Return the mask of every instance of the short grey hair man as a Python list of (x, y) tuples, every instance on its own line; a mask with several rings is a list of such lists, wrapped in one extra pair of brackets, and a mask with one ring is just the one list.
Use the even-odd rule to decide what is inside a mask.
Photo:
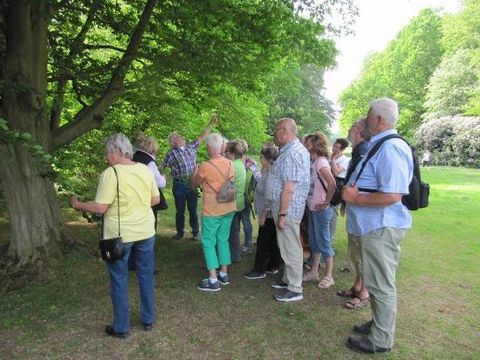
[(216, 133), (212, 133), (207, 136), (206, 141), (207, 146), (213, 150), (214, 151), (219, 153), (220, 152), (224, 141), (222, 136), (220, 134)]
[(390, 126), (390, 128), (395, 128), (399, 117), (399, 112), (397, 102), (389, 98), (381, 98), (373, 100), (370, 104), (370, 111), (373, 116), (379, 116), (383, 118)]
[(108, 138), (105, 142), (105, 148), (107, 153), (112, 153), (119, 149), (121, 154), (125, 157), (131, 159), (133, 155), (133, 147), (129, 139), (122, 133), (118, 133)]

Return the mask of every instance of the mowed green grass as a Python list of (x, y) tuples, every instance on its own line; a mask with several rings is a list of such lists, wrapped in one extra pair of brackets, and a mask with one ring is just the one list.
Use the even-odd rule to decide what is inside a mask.
[[(104, 263), (98, 259), (96, 247), (98, 232), (79, 218), (78, 214), (66, 209), (69, 236), (83, 241), (87, 246), (78, 246), (67, 254), (54, 279), (47, 282), (38, 282), (12, 292), (0, 292), (0, 359), (146, 359), (150, 358), (161, 359), (359, 359), (368, 357), (346, 349), (345, 342), (354, 324), (369, 319), (370, 308), (351, 311), (342, 308), (343, 300), (335, 295), (336, 290), (352, 286), (353, 274), (339, 272), (346, 259), (346, 238), (344, 222), (340, 221), (335, 244), (335, 286), (327, 290), (320, 290), (313, 283), (305, 285), (303, 302), (283, 305), (274, 301), (269, 278), (258, 281), (246, 281), (240, 276), (252, 266), (253, 256), (231, 267), (232, 283), (216, 294), (203, 293), (195, 289), (196, 283), (206, 275), (200, 243), (189, 240), (176, 241), (169, 239), (174, 233), (174, 211), (170, 191), (166, 191), (171, 205), (168, 211), (160, 213), (159, 239), (156, 248), (158, 274), (155, 279), (158, 319), (153, 331), (146, 333), (138, 324), (138, 292), (135, 275), (131, 274), (130, 301), (132, 326), (131, 335), (125, 340), (114, 339), (104, 334), (104, 326), (111, 322), (109, 284)], [(480, 170), (434, 167), (423, 170), (424, 177), (431, 185), (431, 203), (429, 208), (414, 213), (414, 225), (404, 241), (398, 277), (398, 315), (396, 341), (393, 352), (381, 356), (386, 359), (480, 359), (480, 226), (478, 220), (480, 209)]]

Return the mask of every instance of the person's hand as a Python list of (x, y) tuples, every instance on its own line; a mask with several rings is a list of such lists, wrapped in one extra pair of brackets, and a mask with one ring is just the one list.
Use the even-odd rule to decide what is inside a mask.
[(209, 125), (213, 126), (217, 123), (218, 119), (219, 118), (217, 114), (213, 114), (210, 120)]
[(70, 204), (73, 209), (76, 209), (77, 204), (78, 206), (79, 201), (77, 197), (73, 196), (71, 197), (70, 198)]
[(258, 222), (259, 226), (263, 226), (265, 225), (266, 217), (266, 216), (263, 212), (258, 218)]
[(342, 198), (345, 202), (355, 204), (357, 199), (359, 196), (359, 191), (357, 186), (356, 185), (354, 186), (344, 186), (343, 189), (342, 194)]
[(279, 216), (278, 221), (278, 228), (281, 230), (285, 229), (286, 225), (286, 217), (284, 216)]
[(329, 203), (325, 202), (321, 203), (320, 203), (316, 205), (315, 206), (315, 210), (317, 211), (321, 211), (325, 209), (329, 206)]

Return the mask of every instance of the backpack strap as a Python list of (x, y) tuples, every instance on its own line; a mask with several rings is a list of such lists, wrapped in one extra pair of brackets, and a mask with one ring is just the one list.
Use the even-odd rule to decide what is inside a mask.
[[(234, 176), (229, 176), (232, 164), (231, 162), (230, 162), (228, 171), (226, 176), (213, 162), (211, 162), (210, 160), (206, 162), (208, 163), (215, 167), (220, 174), (224, 177), (225, 181), (232, 178)], [(219, 191), (215, 190), (205, 179), (205, 184), (209, 186), (217, 195), (219, 194), (220, 190)]]
[[(395, 138), (403, 140), (410, 148), (410, 145), (404, 138), (397, 134), (392, 134), (384, 137), (377, 142), (368, 152), (365, 158), (353, 184), (354, 185), (356, 184), (365, 167), (368, 162), (378, 151), (383, 144), (385, 142), (391, 139), (395, 139)], [(376, 189), (359, 188), (360, 191), (369, 193), (378, 192), (378, 190)]]

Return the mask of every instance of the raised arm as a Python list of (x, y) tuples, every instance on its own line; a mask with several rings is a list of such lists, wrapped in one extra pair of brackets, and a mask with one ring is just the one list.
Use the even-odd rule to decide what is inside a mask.
[(197, 140), (200, 144), (203, 140), (204, 141), (211, 131), (211, 130), (217, 122), (218, 120), (218, 115), (214, 114), (211, 118), (209, 123), (207, 126), (199, 136), (197, 139)]

